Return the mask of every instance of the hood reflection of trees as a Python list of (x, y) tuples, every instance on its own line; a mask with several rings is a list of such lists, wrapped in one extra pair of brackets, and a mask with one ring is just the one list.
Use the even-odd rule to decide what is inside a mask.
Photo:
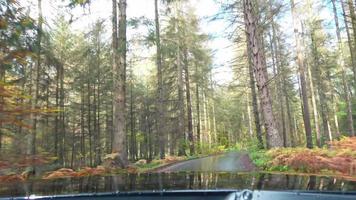
[(326, 177), (273, 174), (254, 173), (256, 174), (220, 173), (152, 173), (150, 174), (121, 174), (117, 176), (89, 177), (67, 179), (47, 180), (39, 180), (28, 182), (21, 184), (17, 183), (0, 185), (1, 189), (0, 194), (11, 194), (15, 196), (21, 196), (33, 194), (40, 195), (44, 195), (86, 193), (115, 192), (120, 191), (141, 191), (180, 190), (195, 190), (218, 189), (240, 189), (263, 190), (317, 190), (338, 191), (355, 190), (356, 187), (354, 183), (339, 179)]

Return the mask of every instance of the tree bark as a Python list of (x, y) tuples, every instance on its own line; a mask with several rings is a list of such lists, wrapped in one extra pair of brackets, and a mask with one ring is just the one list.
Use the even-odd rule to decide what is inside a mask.
[(257, 10), (252, 0), (243, 0), (244, 12), (244, 17), (248, 43), (249, 51), (251, 55), (252, 61), (254, 68), (254, 72), (256, 79), (260, 97), (261, 103), (262, 112), (264, 117), (267, 134), (267, 148), (283, 147), (283, 143), (277, 129), (272, 107), (272, 102), (267, 84), (268, 84), (268, 78), (265, 73), (266, 65), (264, 61), (263, 52), (263, 47), (261, 44), (261, 38), (260, 33), (258, 29), (258, 20), (257, 15), (255, 9)]
[(197, 150), (199, 154), (201, 150), (201, 134), (200, 125), (201, 127), (200, 121), (201, 123), (200, 114), (200, 103), (199, 86), (199, 80), (198, 65), (199, 64), (195, 63), (195, 84), (196, 100), (196, 104), (197, 122), (196, 126), (197, 134), (197, 143), (199, 144)]
[(128, 161), (126, 147), (125, 116), (125, 100), (126, 58), (126, 0), (119, 0), (119, 10), (120, 14), (119, 21), (119, 33), (117, 33), (117, 4), (116, 0), (112, 0), (113, 14), (113, 20), (112, 18), (113, 26), (113, 40), (112, 44), (113, 48), (113, 75), (114, 81), (113, 104), (113, 142), (112, 153), (118, 153), (117, 162), (121, 167), (125, 167), (128, 165)]
[(165, 158), (165, 142), (166, 144), (164, 127), (166, 122), (165, 123), (164, 104), (164, 97), (163, 84), (162, 63), (162, 58), (160, 35), (160, 28), (159, 15), (158, 0), (155, 0), (155, 27), (156, 39), (155, 37), (156, 45), (156, 60), (157, 70), (158, 100), (157, 104), (158, 118), (158, 130), (157, 130), (159, 138), (160, 154), (160, 158), (163, 159)]
[(178, 116), (178, 126), (179, 142), (178, 156), (186, 155), (185, 148), (185, 114), (184, 103), (183, 84), (183, 69), (181, 61), (180, 43), (179, 40), (180, 40), (178, 37), (177, 57), (177, 63), (178, 83), (178, 107), (179, 111)]
[(92, 137), (92, 131), (91, 126), (92, 128), (91, 119), (91, 88), (90, 83), (91, 67), (92, 66), (88, 65), (87, 83), (87, 108), (88, 116), (87, 123), (89, 146), (89, 164), (92, 168), (93, 164), (93, 159), (92, 152), (93, 154), (92, 147), (93, 147), (92, 142), (93, 142)]
[(248, 64), (249, 72), (249, 76), (250, 82), (249, 80), (250, 85), (252, 101), (252, 105), (253, 109), (254, 120), (256, 132), (256, 136), (258, 140), (258, 147), (261, 149), (265, 148), (264, 147), (262, 134), (260, 118), (259, 117), (258, 105), (256, 88), (255, 85), (255, 79), (253, 70), (253, 66), (251, 58), (251, 53), (248, 53), (249, 65)]
[(80, 118), (81, 132), (81, 144), (80, 142), (81, 150), (81, 166), (85, 166), (86, 162), (86, 158), (85, 153), (86, 153), (85, 148), (85, 129), (84, 112), (85, 112), (84, 105), (84, 97), (85, 99), (84, 92), (84, 85), (82, 85), (81, 90), (81, 108), (80, 112), (81, 116)]
[(212, 73), (210, 70), (210, 82), (211, 86), (212, 106), (211, 104), (212, 108), (212, 112), (213, 128), (213, 133), (214, 143), (216, 144), (218, 143), (217, 136), (216, 122), (215, 107), (215, 102), (214, 104), (215, 98), (214, 85), (212, 77)]
[(314, 119), (314, 123), (316, 136), (316, 143), (318, 147), (321, 147), (322, 145), (320, 132), (319, 121), (319, 116), (317, 108), (316, 97), (314, 89), (313, 79), (310, 67), (308, 67), (308, 75), (310, 87), (311, 98), (312, 102), (312, 106)]
[[(5, 68), (1, 67), (0, 68), (0, 83), (5, 83)], [(3, 134), (1, 129), (2, 127), (2, 123), (0, 119), (0, 153), (2, 149), (2, 136)], [(1, 112), (4, 108), (3, 107), (4, 102), (3, 104), (4, 98), (2, 97), (0, 97), (0, 110)], [(20, 126), (19, 128), (21, 128)]]
[(188, 136), (190, 152), (190, 155), (194, 155), (195, 151), (195, 147), (194, 140), (193, 132), (192, 115), (192, 107), (190, 89), (189, 71), (188, 64), (189, 66), (188, 59), (188, 53), (186, 48), (185, 47), (183, 52), (184, 58), (184, 66), (185, 78), (186, 92), (187, 110), (188, 128)]

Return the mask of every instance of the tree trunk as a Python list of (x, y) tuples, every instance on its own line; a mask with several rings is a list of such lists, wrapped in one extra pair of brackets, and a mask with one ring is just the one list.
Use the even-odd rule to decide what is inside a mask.
[[(33, 100), (32, 98), (31, 101), (31, 109), (34, 110), (38, 108), (39, 90), (39, 82), (41, 66), (41, 50), (42, 28), (42, 5), (41, 0), (38, 0), (38, 11), (39, 9), (38, 18), (38, 23), (39, 23), (37, 31), (37, 50), (36, 54), (37, 56), (35, 65), (35, 69), (34, 71), (35, 75), (32, 75), (32, 84), (31, 88), (33, 88), (32, 93)], [(37, 124), (37, 118), (38, 116), (34, 113), (30, 113), (30, 117), (32, 121), (32, 128), (28, 137), (27, 155), (32, 157), (36, 155), (36, 146)], [(33, 174), (35, 171), (34, 166), (30, 166), (28, 170), (30, 170)]]
[(121, 167), (126, 167), (128, 163), (126, 147), (125, 118), (125, 94), (126, 52), (126, 0), (119, 0), (119, 10), (120, 14), (119, 21), (119, 33), (117, 33), (117, 9), (116, 0), (113, 0), (113, 21), (112, 19), (113, 25), (113, 42), (112, 46), (113, 50), (113, 76), (114, 80), (113, 109), (113, 140), (112, 153), (118, 153), (117, 164)]
[[(0, 83), (5, 83), (5, 68), (1, 67), (0, 68)], [(3, 134), (1, 128), (2, 130), (2, 123), (0, 120), (0, 153), (2, 149), (2, 136)], [(4, 108), (3, 107), (4, 98), (2, 97), (0, 97), (0, 111), (1, 113)], [(20, 126), (19, 128), (21, 128)]]
[(185, 78), (186, 92), (187, 110), (188, 128), (188, 136), (190, 152), (190, 155), (194, 155), (195, 151), (194, 140), (193, 133), (192, 114), (192, 107), (190, 89), (189, 71), (188, 64), (188, 53), (186, 48), (185, 48), (183, 53), (184, 57), (184, 66)]
[[(100, 95), (101, 97), (100, 90), (101, 92), (100, 81), (101, 83), (100, 76), (100, 69), (98, 69), (98, 73), (97, 77), (98, 81), (97, 88), (97, 125), (97, 140), (96, 152), (97, 150), (95, 161), (96, 159), (96, 164), (99, 165), (101, 164), (101, 155), (102, 151), (101, 138), (101, 127), (100, 114), (101, 110), (100, 107), (102, 103), (101, 102)], [(100, 65), (100, 57), (98, 57), (98, 62)], [(98, 55), (100, 55), (100, 49), (99, 47)]]
[(129, 112), (130, 118), (130, 156), (132, 161), (136, 160), (137, 149), (136, 148), (136, 140), (135, 125), (134, 106), (133, 87), (133, 78), (132, 69), (132, 65), (130, 65), (130, 78), (131, 80), (129, 81), (130, 103), (130, 114)]
[(251, 139), (253, 138), (253, 130), (252, 125), (251, 112), (249, 98), (247, 98), (246, 106), (247, 108), (248, 126), (248, 132)]
[(89, 164), (92, 168), (93, 164), (93, 159), (92, 152), (93, 147), (92, 142), (92, 136), (91, 125), (92, 127), (91, 120), (91, 88), (90, 83), (91, 67), (92, 66), (88, 65), (87, 84), (87, 109), (88, 115), (87, 124), (89, 144)]
[(248, 66), (249, 70), (250, 88), (251, 90), (252, 104), (254, 119), (255, 126), (257, 139), (258, 139), (258, 145), (260, 149), (262, 149), (264, 148), (263, 139), (262, 135), (261, 124), (259, 116), (258, 106), (257, 95), (255, 84), (255, 79), (253, 71), (253, 67), (250, 53), (248, 53), (249, 64)]
[[(59, 136), (58, 138), (59, 132), (59, 117), (60, 113), (56, 113), (55, 118), (55, 126), (54, 133), (55, 131), (54, 138), (54, 155), (56, 156), (60, 155), (58, 153), (58, 146)], [(58, 65), (55, 67), (57, 68), (56, 71), (56, 101), (55, 106), (58, 111), (59, 109), (59, 86), (60, 70), (60, 66)]]
[(86, 155), (85, 146), (85, 129), (84, 112), (85, 112), (84, 105), (84, 97), (85, 99), (84, 92), (84, 85), (82, 85), (81, 90), (81, 112), (80, 110), (81, 116), (80, 120), (81, 130), (81, 144), (80, 142), (81, 150), (81, 167), (85, 166), (86, 162), (86, 158), (85, 153)]
[(160, 158), (163, 159), (165, 158), (165, 142), (166, 144), (165, 136), (165, 132), (164, 128), (165, 124), (164, 103), (163, 79), (162, 68), (162, 58), (160, 38), (160, 28), (159, 15), (158, 0), (155, 0), (155, 23), (156, 39), (155, 37), (156, 45), (156, 60), (157, 70), (158, 100), (157, 104), (158, 118), (158, 130), (157, 130), (159, 138), (160, 154)]
[(297, 20), (297, 14), (295, 10), (295, 7), (294, 0), (290, 0), (291, 4), (291, 8), (293, 21), (295, 38), (296, 39), (297, 57), (297, 61), (299, 68), (300, 79), (301, 89), (301, 93), (303, 105), (303, 118), (306, 137), (306, 141), (308, 149), (309, 148), (313, 148), (312, 138), (312, 134), (310, 120), (308, 97), (306, 84), (305, 69), (305, 62), (302, 47), (301, 39), (301, 35)]
[[(270, 40), (271, 46), (271, 51), (274, 69), (275, 68), (277, 69), (272, 71), (274, 71), (274, 76), (276, 79), (276, 92), (277, 96), (282, 96), (283, 94), (281, 77), (280, 74), (282, 74), (281, 64), (279, 54), (279, 47), (277, 44), (277, 36), (275, 28), (274, 20), (273, 16), (271, 17), (272, 23), (271, 21), (272, 31), (272, 37), (270, 37), (271, 41)], [(281, 98), (279, 103), (280, 109), (280, 118), (282, 126), (283, 146), (287, 148), (287, 140), (286, 125), (284, 107), (284, 103), (283, 98)], [(270, 5), (271, 7), (271, 3), (270, 1)]]
[(196, 92), (196, 104), (197, 122), (196, 127), (197, 133), (197, 143), (199, 144), (197, 148), (198, 153), (201, 153), (201, 146), (202, 144), (200, 143), (201, 139), (201, 134), (200, 125), (201, 127), (200, 121), (201, 123), (200, 114), (200, 104), (199, 87), (199, 79), (198, 66), (196, 62), (195, 65), (195, 80)]
[[(323, 137), (319, 136), (318, 147), (320, 147), (323, 145), (325, 138), (329, 138), (329, 130), (328, 126), (329, 122), (327, 113), (329, 112), (327, 108), (328, 107), (327, 102), (327, 98), (325, 94), (327, 90), (324, 83), (323, 84), (323, 79), (327, 77), (322, 77), (322, 72), (320, 67), (319, 58), (319, 54), (316, 41), (314, 30), (311, 30), (311, 34), (312, 52), (314, 62), (315, 74), (315, 78), (316, 76), (318, 87), (319, 85), (318, 92), (320, 106), (322, 123), (323, 127)], [(311, 80), (309, 81), (312, 81), (312, 79), (310, 76)]]
[(213, 128), (213, 133), (214, 143), (216, 144), (218, 143), (217, 136), (216, 122), (215, 109), (215, 102), (214, 104), (215, 99), (214, 90), (214, 86), (212, 77), (212, 73), (210, 70), (210, 82), (211, 86), (212, 106), (212, 112)]
[(63, 166), (65, 163), (65, 158), (64, 160), (65, 154), (65, 111), (64, 100), (65, 96), (64, 91), (64, 67), (62, 64), (60, 67), (60, 86), (59, 90), (60, 95), (59, 104), (60, 109), (59, 128), (59, 151), (59, 161)]
[(181, 156), (186, 155), (185, 150), (185, 128), (184, 105), (183, 86), (183, 68), (181, 62), (181, 55), (179, 42), (178, 41), (177, 61), (178, 84), (178, 109), (179, 114), (178, 119), (178, 128), (179, 140), (179, 144), (178, 155)]
[(308, 67), (308, 76), (310, 85), (312, 105), (314, 119), (314, 123), (316, 135), (316, 143), (318, 147), (321, 147), (322, 145), (320, 132), (319, 121), (319, 116), (317, 108), (316, 97), (314, 89), (313, 79), (310, 67)]
[(97, 131), (97, 117), (96, 119), (97, 113), (97, 104), (96, 87), (96, 81), (94, 78), (93, 83), (93, 105), (92, 103), (93, 109), (93, 151), (94, 155), (93, 158), (94, 166), (97, 166), (99, 164), (96, 159), (98, 155), (97, 149), (99, 140), (98, 142)]
[(256, 8), (252, 0), (243, 0), (244, 11), (244, 15), (245, 27), (247, 36), (249, 53), (251, 54), (252, 61), (254, 68), (254, 72), (256, 79), (260, 97), (261, 103), (262, 113), (264, 117), (266, 130), (267, 130), (267, 148), (283, 147), (283, 143), (281, 138), (276, 127), (276, 123), (274, 118), (272, 106), (272, 102), (267, 84), (268, 84), (268, 78), (265, 73), (266, 67), (263, 56), (263, 47), (261, 44), (261, 40), (260, 33), (258, 29), (258, 21), (256, 13)]

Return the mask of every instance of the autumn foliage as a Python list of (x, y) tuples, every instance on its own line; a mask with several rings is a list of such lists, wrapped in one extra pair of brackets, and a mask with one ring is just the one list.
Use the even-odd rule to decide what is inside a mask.
[(340, 174), (347, 175), (356, 176), (356, 137), (351, 137), (345, 138), (339, 141), (333, 141), (328, 143), (328, 148), (321, 149), (319, 148), (314, 149), (300, 148), (283, 148), (271, 150), (266, 153), (272, 158), (270, 165), (273, 167), (281, 166), (285, 166), (289, 168), (298, 172), (302, 172), (319, 173), (325, 171), (329, 171)]
[(5, 183), (10, 182), (21, 182), (26, 180), (26, 176), (22, 175), (14, 174), (10, 174), (12, 175), (8, 175), (0, 176), (0, 182), (4, 183), (5, 181)]
[(102, 175), (108, 172), (109, 172), (109, 170), (101, 166), (99, 166), (95, 168), (86, 167), (77, 171), (72, 170), (74, 169), (64, 168), (58, 169), (58, 170), (46, 173), (43, 177), (43, 179), (55, 179), (59, 178), (78, 177), (91, 176)]
[(38, 166), (47, 164), (52, 162), (54, 158), (46, 156), (47, 155), (39, 155), (33, 156), (21, 155), (19, 156), (7, 155), (9, 157), (7, 158), (8, 159), (0, 158), (0, 170), (4, 169), (19, 168), (24, 168), (30, 166)]

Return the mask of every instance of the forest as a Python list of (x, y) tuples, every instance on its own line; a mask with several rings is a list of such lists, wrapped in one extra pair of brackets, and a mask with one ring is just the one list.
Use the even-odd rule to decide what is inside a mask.
[[(0, 0), (0, 166), (17, 163), (8, 157), (23, 159), (16, 164), (51, 162), (51, 168), (46, 169), (95, 167), (103, 165), (111, 159), (110, 165), (125, 168), (141, 160), (148, 163), (154, 160), (184, 157), (189, 158), (212, 154), (228, 150), (236, 150), (253, 147), (258, 151), (272, 149), (276, 155), (281, 148), (294, 149), (324, 149), (355, 135), (356, 99), (355, 91), (356, 79), (356, 1), (350, 0), (213, 0), (219, 11), (205, 19), (196, 14), (203, 0), (149, 0), (152, 16), (131, 17), (127, 10), (136, 6), (131, 0), (106, 0), (101, 2), (107, 6), (108, 18), (96, 17), (95, 22), (85, 24), (85, 28), (77, 28), (77, 21), (84, 22), (92, 15), (91, 10), (97, 0), (51, 0), (61, 5), (51, 16), (45, 15), (47, 8), (42, 0)], [(215, 36), (203, 31), (204, 20), (210, 22), (223, 19), (228, 27), (213, 27), (226, 33), (222, 36), (230, 40), (233, 58), (224, 64), (233, 79), (218, 82), (220, 66), (216, 65), (216, 53), (212, 45)], [(348, 145), (355, 150), (356, 141)], [(348, 152), (355, 160), (356, 155)]]

